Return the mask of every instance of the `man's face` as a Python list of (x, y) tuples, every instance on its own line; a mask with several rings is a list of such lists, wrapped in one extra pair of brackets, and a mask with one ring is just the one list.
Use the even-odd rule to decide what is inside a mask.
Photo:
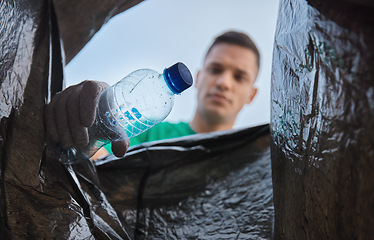
[(196, 85), (198, 92), (198, 103), (197, 110), (201, 116), (208, 118), (210, 121), (221, 122), (235, 121), (237, 115), (244, 105), (250, 103), (258, 90), (253, 85), (257, 76), (258, 70), (255, 53), (251, 50), (247, 48), (235, 45), (224, 43), (219, 43), (213, 47), (206, 57), (202, 70), (198, 72), (196, 80)]

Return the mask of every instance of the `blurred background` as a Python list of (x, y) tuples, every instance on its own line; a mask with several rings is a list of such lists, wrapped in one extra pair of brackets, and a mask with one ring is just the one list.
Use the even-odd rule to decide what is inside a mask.
[[(115, 83), (134, 70), (142, 68), (150, 68), (161, 73), (163, 69), (179, 61), (185, 63), (191, 71), (194, 77), (201, 66), (208, 47), (213, 41), (215, 37), (228, 30), (237, 30), (247, 33), (254, 41), (258, 47), (261, 55), (261, 66), (256, 85), (258, 89), (258, 94), (252, 103), (244, 108), (238, 118), (234, 128), (242, 128), (270, 122), (270, 89), (272, 54), (275, 28), (278, 12), (278, 0), (157, 0), (143, 2), (121, 14), (114, 17), (106, 24), (102, 28), (83, 49), (65, 68), (65, 80), (67, 86), (76, 84), (86, 79), (104, 81), (111, 85)], [(174, 108), (166, 120), (170, 122), (189, 121), (193, 116), (196, 105), (196, 89), (192, 87), (177, 97)]]

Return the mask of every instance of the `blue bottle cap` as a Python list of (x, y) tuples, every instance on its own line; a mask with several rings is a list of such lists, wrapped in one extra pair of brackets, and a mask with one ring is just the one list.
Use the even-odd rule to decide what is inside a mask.
[(191, 86), (193, 82), (192, 75), (188, 68), (187, 68), (185, 64), (179, 62), (166, 69), (165, 67), (164, 73), (165, 79), (167, 83), (170, 88), (174, 93), (178, 94), (182, 92)]

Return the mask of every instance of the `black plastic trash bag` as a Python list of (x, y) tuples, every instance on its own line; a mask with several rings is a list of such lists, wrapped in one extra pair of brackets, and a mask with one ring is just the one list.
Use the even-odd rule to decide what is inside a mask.
[(96, 163), (101, 189), (118, 214), (120, 218), (128, 223), (136, 239), (270, 239), (272, 235), (272, 225), (274, 213), (273, 204), (268, 125), (241, 130), (235, 130), (222, 133), (199, 134), (176, 139), (144, 144), (131, 149), (123, 159), (116, 160), (110, 157)]
[(275, 37), (272, 76), (271, 144), (274, 192), (275, 222), (274, 239), (372, 239), (374, 234), (374, 69), (374, 2), (370, 1), (281, 0)]

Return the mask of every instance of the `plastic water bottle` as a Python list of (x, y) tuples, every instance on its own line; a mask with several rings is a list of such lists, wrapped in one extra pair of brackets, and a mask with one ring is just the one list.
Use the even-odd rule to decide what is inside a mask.
[(164, 120), (169, 115), (174, 103), (174, 96), (181, 93), (192, 85), (192, 75), (186, 66), (179, 62), (164, 70), (162, 74), (150, 69), (143, 69), (137, 70), (131, 73), (114, 85), (108, 88), (101, 93), (98, 102), (95, 123), (88, 129), (89, 135), (89, 143), (84, 149), (73, 148), (66, 151), (60, 156), (60, 162), (67, 164), (72, 164), (77, 163), (92, 156), (100, 148), (109, 142), (123, 140), (133, 137), (138, 135)]

